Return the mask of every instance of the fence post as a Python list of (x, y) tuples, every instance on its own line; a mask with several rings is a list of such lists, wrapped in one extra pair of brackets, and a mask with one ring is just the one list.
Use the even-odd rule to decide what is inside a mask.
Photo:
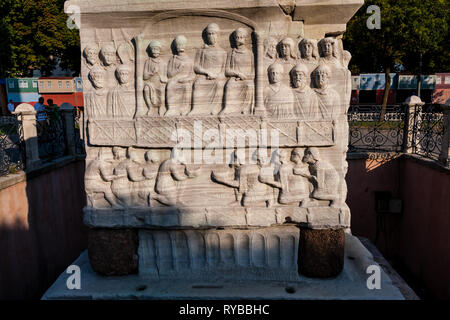
[(441, 152), (439, 156), (439, 161), (445, 165), (443, 166), (450, 166), (450, 99), (448, 99), (446, 103), (443, 105), (441, 105), (443, 112), (443, 124), (444, 130), (442, 139), (442, 143)]
[(402, 153), (414, 153), (416, 148), (415, 141), (417, 138), (418, 129), (417, 126), (417, 116), (416, 107), (422, 107), (425, 103), (421, 101), (421, 99), (417, 96), (409, 96), (404, 103), (406, 109), (405, 112), (404, 127), (403, 140)]
[(74, 116), (74, 107), (69, 103), (63, 103), (60, 107), (60, 111), (62, 112), (63, 116), (64, 126), (65, 130), (65, 134), (66, 144), (68, 152), (68, 155), (75, 155), (76, 153), (75, 139)]
[(12, 114), (19, 116), (22, 123), (23, 139), (25, 143), (26, 159), (26, 170), (32, 170), (40, 164), (39, 151), (37, 132), (36, 113), (34, 107), (29, 104), (21, 103), (15, 110)]

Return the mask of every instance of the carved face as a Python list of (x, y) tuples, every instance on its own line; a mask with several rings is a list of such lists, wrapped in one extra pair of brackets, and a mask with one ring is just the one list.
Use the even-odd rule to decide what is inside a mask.
[(269, 75), (269, 82), (272, 84), (281, 82), (283, 70), (281, 66), (277, 65), (269, 69), (268, 73)]
[(315, 73), (315, 78), (316, 86), (320, 89), (325, 89), (328, 87), (329, 81), (329, 73), (323, 70), (320, 70)]
[(122, 148), (118, 147), (113, 147), (112, 152), (115, 160), (120, 160), (124, 159), (126, 154), (126, 150)]
[(310, 164), (314, 164), (316, 162), (313, 156), (309, 150), (306, 150), (304, 154), (304, 156), (302, 160), (305, 163)]
[(152, 46), (154, 47), (150, 47), (150, 54), (152, 58), (156, 58), (160, 55), (161, 51), (161, 48), (157, 46)]
[(302, 44), (301, 48), (302, 50), (302, 54), (304, 58), (311, 58), (313, 53), (313, 44), (311, 42), (307, 41), (303, 43)]
[(299, 164), (302, 160), (302, 153), (301, 149), (294, 149), (291, 154), (291, 161), (297, 164)]
[(213, 29), (209, 29), (207, 30), (206, 31), (206, 40), (208, 45), (215, 45), (217, 43), (218, 35), (217, 31)]
[(103, 72), (94, 72), (90, 73), (90, 77), (91, 82), (96, 89), (100, 89), (104, 87), (104, 81), (105, 81)]
[(333, 53), (333, 43), (330, 41), (324, 41), (322, 44), (322, 50), (324, 57), (331, 57)]
[(295, 70), (292, 75), (293, 75), (293, 86), (296, 88), (302, 89), (306, 86), (307, 82), (307, 78), (306, 74), (302, 71)]
[(117, 73), (118, 79), (121, 84), (126, 84), (130, 82), (130, 77), (131, 73), (130, 70), (124, 69), (120, 69)]
[(93, 65), (97, 63), (99, 58), (98, 55), (98, 50), (95, 49), (95, 48), (91, 48), (86, 51), (86, 60), (89, 64)]
[(278, 154), (279, 160), (281, 164), (285, 164), (289, 162), (289, 158), (287, 152), (284, 150), (279, 150)]
[(237, 30), (235, 34), (235, 38), (236, 44), (237, 46), (241, 46), (245, 44), (246, 38), (246, 33), (244, 31), (238, 30)]
[(284, 58), (290, 57), (291, 53), (291, 48), (289, 44), (285, 42), (282, 42), (280, 46), (280, 53), (283, 59)]
[(183, 53), (185, 50), (185, 44), (184, 42), (178, 41), (179, 42), (175, 42), (175, 48), (178, 54)]
[(274, 41), (268, 41), (266, 44), (266, 46), (265, 51), (268, 57), (272, 59), (276, 57), (276, 41), (272, 40)]
[(103, 49), (101, 53), (103, 62), (106, 66), (112, 65), (116, 63), (117, 59), (116, 53), (113, 47), (107, 47)]

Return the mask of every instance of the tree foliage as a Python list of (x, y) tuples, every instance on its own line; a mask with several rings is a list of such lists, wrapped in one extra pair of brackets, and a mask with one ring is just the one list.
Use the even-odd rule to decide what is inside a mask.
[(32, 71), (37, 69), (47, 76), (54, 68), (57, 60), (59, 60), (61, 67), (73, 70), (78, 74), (80, 66), (79, 32), (75, 29), (71, 30), (66, 26), (67, 16), (64, 12), (64, 0), (1, 0), (0, 5), (0, 39), (2, 46), (0, 53), (0, 77), (32, 76)]
[[(351, 52), (353, 57), (351, 63), (350, 68), (353, 73), (372, 72), (384, 72), (388, 69), (395, 71), (408, 71), (414, 73), (431, 73), (450, 70), (449, 47), (450, 37), (449, 39), (450, 0), (366, 0), (363, 6), (350, 21), (347, 26), (347, 30), (344, 36), (345, 47)], [(378, 5), (381, 10), (381, 29), (375, 29), (371, 30), (367, 28), (366, 22), (370, 15), (366, 9), (371, 5)], [(422, 69), (420, 65), (420, 55), (422, 55)]]

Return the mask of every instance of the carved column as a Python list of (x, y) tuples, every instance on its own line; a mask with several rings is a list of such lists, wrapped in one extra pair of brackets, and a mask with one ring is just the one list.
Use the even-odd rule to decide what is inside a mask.
[(60, 107), (60, 111), (62, 112), (63, 116), (63, 120), (65, 124), (65, 136), (66, 146), (68, 151), (68, 155), (75, 155), (76, 153), (75, 141), (74, 114), (74, 107), (69, 103), (63, 103)]
[(145, 107), (143, 99), (143, 85), (144, 87), (143, 78), (143, 67), (142, 63), (143, 61), (142, 57), (143, 45), (143, 35), (139, 35), (134, 38), (136, 47), (136, 72), (135, 70), (136, 76), (136, 111), (135, 118), (145, 115), (146, 113)]
[(264, 100), (263, 93), (264, 95), (264, 63), (263, 59), (264, 51), (263, 38), (260, 31), (255, 31), (255, 35), (257, 48), (257, 53), (256, 76), (256, 81), (255, 114), (263, 116), (265, 115)]
[(26, 169), (31, 170), (38, 166), (40, 163), (37, 132), (36, 125), (36, 112), (33, 106), (29, 104), (23, 103), (17, 107), (13, 113), (14, 114), (19, 116), (22, 123), (23, 134), (23, 138), (25, 142), (26, 154)]

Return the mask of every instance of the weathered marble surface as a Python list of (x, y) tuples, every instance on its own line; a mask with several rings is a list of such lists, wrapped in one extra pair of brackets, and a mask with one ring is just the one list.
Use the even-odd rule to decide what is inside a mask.
[[(371, 254), (356, 237), (347, 234), (346, 239), (344, 271), (336, 278), (327, 280), (307, 278), (299, 275), (295, 279), (266, 281), (254, 280), (243, 281), (239, 279), (233, 280), (229, 278), (233, 273), (225, 273), (223, 279), (217, 279), (220, 274), (215, 274), (216, 280), (212, 283), (205, 278), (201, 279), (178, 279), (174, 281), (170, 279), (158, 279), (148, 274), (129, 275), (124, 277), (107, 277), (98, 275), (91, 269), (86, 251), (72, 264), (80, 266), (82, 274), (81, 290), (67, 290), (66, 282), (70, 275), (64, 272), (42, 297), (44, 300), (63, 299), (189, 299), (287, 299), (300, 300), (304, 299), (343, 300), (404, 300), (402, 293), (412, 291), (404, 281), (398, 276), (394, 284), (389, 275), (391, 271), (387, 263), (381, 264), (381, 290), (368, 290), (366, 268), (371, 265), (379, 266)], [(290, 294), (285, 291), (288, 286), (296, 292)], [(411, 294), (406, 296), (411, 298)]]
[[(351, 78), (348, 64), (352, 56), (343, 48), (342, 35), (346, 23), (362, 4), (363, 0), (298, 1), (254, 0), (237, 2), (224, 0), (212, 1), (150, 0), (110, 1), (70, 0), (65, 7), (78, 6), (80, 10), (82, 61), (81, 73), (83, 78), (85, 102), (86, 171), (85, 178), (87, 205), (84, 211), (84, 223), (91, 228), (126, 229), (139, 234), (139, 273), (168, 278), (208, 274), (211, 279), (220, 274), (250, 276), (256, 279), (294, 279), (298, 271), (298, 227), (313, 229), (350, 229), (350, 212), (346, 203), (347, 189), (345, 181), (347, 170), (346, 154), (348, 142), (347, 110), (350, 102)], [(99, 255), (102, 265), (107, 265), (109, 260)]]

